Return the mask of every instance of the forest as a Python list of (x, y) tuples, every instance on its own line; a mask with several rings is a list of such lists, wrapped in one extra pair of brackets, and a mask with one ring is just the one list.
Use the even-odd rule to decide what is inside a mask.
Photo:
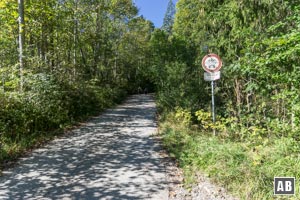
[[(1, 144), (0, 159), (2, 163), (14, 159), (27, 150), (40, 145), (73, 125), (121, 101), (128, 95), (137, 93), (137, 87), (146, 88), (155, 93), (160, 119), (161, 132), (164, 145), (172, 156), (176, 158), (185, 172), (187, 187), (194, 182), (193, 178), (198, 171), (202, 171), (216, 182), (243, 199), (273, 199), (273, 178), (286, 176), (299, 177), (300, 159), (299, 154), (300, 126), (300, 81), (300, 59), (300, 0), (275, 1), (271, 0), (178, 0), (175, 13), (175, 5), (170, 2), (162, 28), (155, 28), (152, 22), (139, 15), (138, 9), (132, 0), (49, 0), (45, 1), (31, 0), (0, 0), (0, 140)], [(203, 80), (202, 58), (210, 52), (218, 54), (222, 59), (221, 79), (216, 82), (215, 90), (216, 106), (216, 123), (211, 122), (211, 104), (210, 83)], [(300, 198), (297, 188), (295, 199)], [(214, 128), (217, 135), (211, 134)]]
[(146, 84), (148, 80), (145, 76), (147, 63), (146, 56), (149, 51), (147, 47), (154, 28), (153, 24), (142, 17), (137, 16), (138, 10), (130, 0), (118, 0), (110, 1), (96, 0), (72, 1), (56, 0), (38, 1), (34, 0), (28, 1), (0, 0), (0, 7), (0, 86), (0, 108), (1, 160), (10, 159), (32, 146), (38, 145), (74, 123), (113, 105), (123, 99), (127, 94), (134, 93), (138, 85)]

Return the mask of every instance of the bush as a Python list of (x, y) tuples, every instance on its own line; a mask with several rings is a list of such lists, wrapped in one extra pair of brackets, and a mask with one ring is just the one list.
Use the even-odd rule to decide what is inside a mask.
[(33, 145), (40, 139), (51, 137), (53, 132), (84, 118), (89, 115), (93, 115), (106, 108), (112, 106), (115, 102), (120, 100), (125, 94), (120, 88), (102, 87), (96, 84), (88, 83), (84, 85), (71, 85), (65, 82), (60, 82), (52, 76), (42, 74), (38, 74), (30, 77), (31, 82), (27, 84), (26, 92), (20, 93), (0, 93), (0, 128), (2, 148), (0, 154), (0, 160), (6, 159), (14, 154), (18, 154), (27, 148)]

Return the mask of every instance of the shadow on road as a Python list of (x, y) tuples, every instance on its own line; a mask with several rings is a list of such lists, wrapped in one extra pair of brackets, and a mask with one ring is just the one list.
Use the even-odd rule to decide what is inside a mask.
[(167, 184), (165, 178), (165, 170), (158, 153), (160, 146), (154, 142), (150, 135), (156, 131), (155, 112), (155, 105), (150, 95), (137, 95), (131, 97), (123, 104), (115, 109), (108, 110), (100, 116), (94, 118), (84, 126), (71, 132), (68, 136), (55, 140), (43, 148), (35, 150), (32, 155), (21, 160), (19, 165), (13, 169), (4, 172), (4, 176), (0, 177), (0, 199), (117, 199), (168, 199)]

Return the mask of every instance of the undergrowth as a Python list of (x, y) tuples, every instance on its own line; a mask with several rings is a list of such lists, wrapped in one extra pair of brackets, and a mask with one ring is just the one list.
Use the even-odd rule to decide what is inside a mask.
[(76, 124), (76, 122), (85, 120), (90, 116), (97, 114), (104, 109), (112, 106), (124, 98), (125, 94), (124, 89), (98, 86), (93, 83), (88, 83), (84, 85), (73, 85), (62, 83), (52, 79), (52, 77), (47, 77), (32, 83), (32, 89), (28, 88), (28, 90), (21, 93), (12, 92), (0, 93), (0, 169), (4, 167), (8, 161), (13, 161), (22, 155), (27, 151), (43, 144)]
[[(230, 134), (225, 129), (219, 130), (219, 136), (213, 136), (211, 130), (202, 127), (203, 123), (209, 126), (209, 122), (189, 123), (188, 121), (190, 113), (184, 111), (177, 108), (177, 113), (172, 113), (164, 117), (164, 119), (161, 123), (161, 131), (164, 145), (171, 155), (177, 159), (185, 172), (185, 185), (188, 187), (196, 181), (195, 178), (198, 172), (203, 173), (216, 183), (224, 187), (232, 194), (243, 199), (253, 199), (257, 200), (268, 199), (280, 199), (285, 197), (273, 196), (273, 183), (274, 177), (296, 177), (296, 195), (287, 199), (300, 199), (298, 178), (300, 175), (300, 144), (296, 139), (289, 137), (282, 137), (272, 136), (266, 137), (254, 136), (244, 137), (244, 139), (229, 136)], [(226, 132), (224, 135), (221, 131)]]

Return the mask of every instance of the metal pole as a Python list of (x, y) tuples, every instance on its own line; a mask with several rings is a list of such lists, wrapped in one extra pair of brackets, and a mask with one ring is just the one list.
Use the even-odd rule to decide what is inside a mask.
[[(212, 97), (212, 117), (213, 125), (215, 125), (215, 108), (214, 93), (214, 81), (211, 81), (211, 91), (212, 95), (211, 93)], [(213, 134), (216, 135), (216, 132), (214, 127), (213, 130)]]

